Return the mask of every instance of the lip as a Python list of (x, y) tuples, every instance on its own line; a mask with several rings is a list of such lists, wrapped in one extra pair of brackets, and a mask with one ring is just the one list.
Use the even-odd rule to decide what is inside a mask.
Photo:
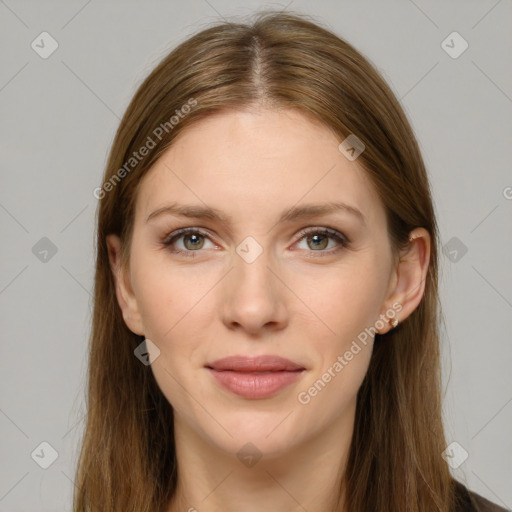
[(220, 359), (204, 365), (219, 384), (236, 395), (249, 399), (261, 399), (273, 396), (299, 379), (305, 370), (302, 366), (290, 360), (274, 355), (267, 355), (251, 357), (237, 355)]

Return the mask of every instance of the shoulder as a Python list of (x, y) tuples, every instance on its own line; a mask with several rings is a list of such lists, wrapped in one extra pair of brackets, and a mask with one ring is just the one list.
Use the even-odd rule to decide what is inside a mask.
[(455, 490), (457, 498), (457, 506), (453, 512), (506, 512), (509, 510), (495, 504), (476, 493), (466, 488), (463, 484), (456, 480), (455, 481)]

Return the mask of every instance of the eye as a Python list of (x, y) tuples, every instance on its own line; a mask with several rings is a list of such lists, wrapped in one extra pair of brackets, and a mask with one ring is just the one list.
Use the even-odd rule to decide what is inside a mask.
[[(203, 248), (205, 239), (208, 239), (209, 234), (196, 228), (182, 228), (170, 234), (162, 243), (166, 247), (171, 247), (171, 252), (183, 254), (190, 257), (195, 257), (194, 253)], [(182, 244), (183, 248), (177, 247), (179, 248), (173, 247), (179, 239), (183, 239)]]
[[(346, 236), (334, 229), (327, 227), (321, 228), (306, 228), (299, 233), (301, 237), (297, 243), (301, 242), (305, 239), (307, 247), (304, 250), (311, 252), (320, 253), (314, 255), (314, 257), (331, 255), (348, 246), (350, 242)], [(204, 248), (205, 240), (211, 242), (210, 238), (210, 234), (198, 228), (190, 227), (180, 229), (172, 233), (162, 241), (162, 245), (170, 249), (172, 253), (179, 254), (189, 257), (195, 257), (194, 253), (199, 251)], [(329, 241), (333, 241), (338, 245), (326, 251), (329, 245)], [(311, 245), (307, 242), (311, 240)], [(181, 240), (181, 248), (179, 241)]]
[[(306, 246), (305, 250), (311, 249), (311, 252), (321, 253), (314, 256), (326, 256), (331, 255), (348, 246), (349, 242), (348, 238), (336, 230), (326, 227), (322, 228), (309, 228), (302, 231), (301, 230), (299, 242), (305, 241)], [(339, 244), (333, 248), (335, 249), (324, 250), (328, 248), (330, 239)]]

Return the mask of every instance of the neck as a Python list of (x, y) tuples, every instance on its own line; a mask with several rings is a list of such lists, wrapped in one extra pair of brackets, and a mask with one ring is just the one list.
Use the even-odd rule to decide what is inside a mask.
[(245, 464), (234, 454), (227, 453), (208, 443), (175, 417), (175, 437), (178, 466), (178, 487), (167, 512), (212, 512), (220, 510), (224, 512), (254, 512), (264, 510), (284, 510), (291, 512), (310, 510), (321, 512), (345, 511), (345, 495), (344, 476), (353, 430), (355, 406), (334, 421), (329, 430), (319, 433), (284, 453), (276, 454), (261, 454), (260, 460), (251, 459), (251, 447), (245, 448)]

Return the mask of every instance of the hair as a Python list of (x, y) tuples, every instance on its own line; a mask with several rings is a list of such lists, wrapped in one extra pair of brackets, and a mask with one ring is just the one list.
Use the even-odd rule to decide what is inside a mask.
[[(423, 299), (411, 315), (385, 336), (376, 334), (368, 371), (358, 392), (354, 431), (342, 485), (346, 485), (346, 502), (350, 512), (421, 511), (450, 511), (455, 504), (455, 483), (441, 454), (446, 446), (443, 427), (439, 338), (440, 304), (438, 294), (438, 232), (427, 174), (415, 135), (396, 97), (374, 66), (351, 45), (304, 15), (260, 10), (250, 24), (227, 22), (206, 28), (181, 43), (163, 59), (138, 88), (125, 113), (116, 134), (106, 166), (97, 214), (97, 249), (92, 326), (89, 342), (86, 424), (76, 471), (74, 512), (164, 511), (176, 491), (177, 474), (172, 407), (159, 389), (151, 369), (134, 357), (134, 350), (145, 338), (128, 330), (116, 298), (114, 277), (109, 263), (106, 235), (117, 233), (123, 242), (122, 265), (128, 265), (137, 189), (145, 174), (182, 131), (216, 112), (252, 108), (294, 108), (327, 126), (341, 141), (353, 133), (366, 145), (357, 162), (364, 169), (385, 207), (390, 245), (395, 255), (408, 244), (409, 231), (423, 226), (431, 235), (431, 252)], [(152, 145), (146, 157), (133, 160), (135, 152)]]

